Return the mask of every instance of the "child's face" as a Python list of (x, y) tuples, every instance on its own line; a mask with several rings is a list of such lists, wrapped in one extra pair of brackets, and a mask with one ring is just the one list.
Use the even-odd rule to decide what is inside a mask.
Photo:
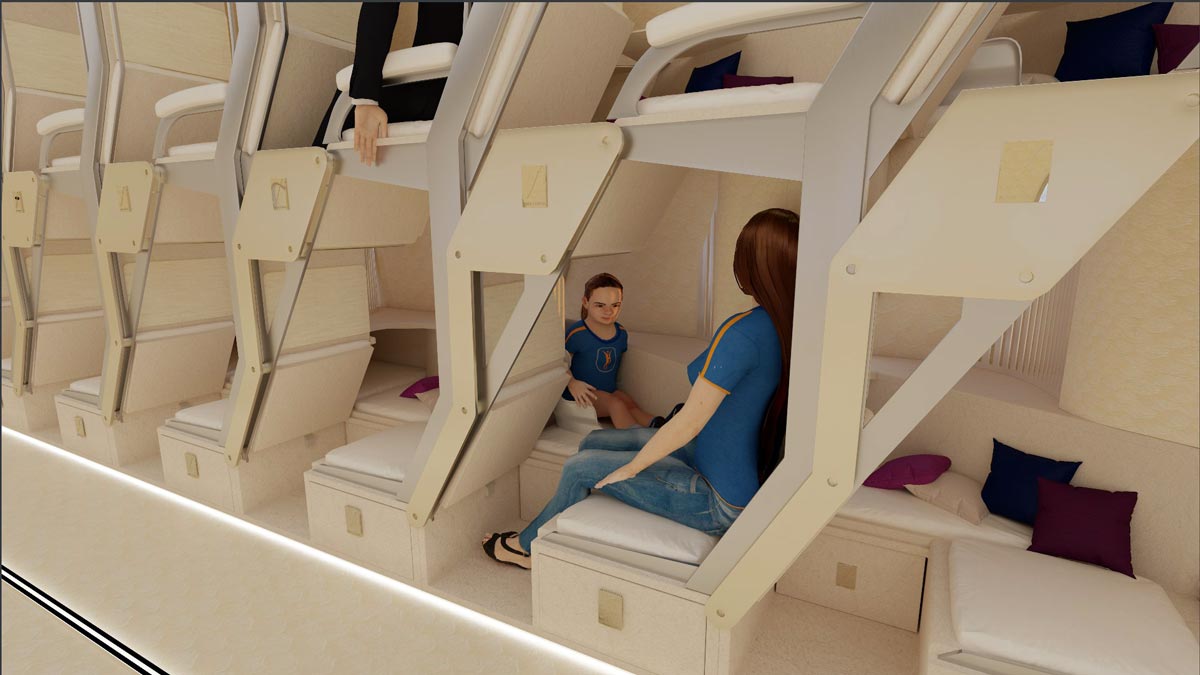
[(589, 318), (601, 324), (607, 325), (615, 322), (620, 312), (622, 301), (622, 290), (611, 287), (594, 289), (590, 299), (585, 299)]

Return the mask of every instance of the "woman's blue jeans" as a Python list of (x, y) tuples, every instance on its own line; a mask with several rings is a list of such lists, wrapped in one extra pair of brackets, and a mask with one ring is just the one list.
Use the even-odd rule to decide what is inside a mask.
[[(600, 491), (630, 505), (713, 535), (723, 535), (742, 510), (724, 502), (692, 464), (694, 441), (674, 452), (630, 479), (605, 486)], [(540, 527), (564, 510), (586, 498), (596, 483), (633, 459), (658, 430), (649, 428), (620, 429), (605, 429), (592, 432), (580, 443), (580, 451), (565, 462), (561, 478), (555, 495), (541, 512), (520, 534), (520, 545), (528, 553)]]

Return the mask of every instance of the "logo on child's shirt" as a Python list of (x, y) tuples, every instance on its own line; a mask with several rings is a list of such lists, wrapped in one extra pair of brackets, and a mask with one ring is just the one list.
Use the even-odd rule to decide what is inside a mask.
[(616, 363), (615, 354), (615, 349), (611, 347), (597, 349), (596, 362), (596, 367), (598, 371), (603, 373), (610, 372), (614, 369)]

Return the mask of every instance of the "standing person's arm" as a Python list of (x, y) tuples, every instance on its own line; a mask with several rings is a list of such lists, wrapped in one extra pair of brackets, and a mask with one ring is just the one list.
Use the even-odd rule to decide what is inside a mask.
[(388, 120), (386, 112), (378, 105), (382, 90), (382, 68), (389, 52), (393, 33), (398, 19), (399, 5), (393, 2), (363, 2), (360, 8), (356, 37), (354, 64), (348, 93), (355, 105), (355, 147), (362, 162), (366, 164), (374, 164), (377, 156), (377, 138), (386, 137)]

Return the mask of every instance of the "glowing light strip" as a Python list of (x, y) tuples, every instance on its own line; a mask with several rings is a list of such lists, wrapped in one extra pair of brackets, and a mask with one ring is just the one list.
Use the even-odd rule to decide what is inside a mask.
[(363, 579), (407, 596), (436, 610), (443, 611), (493, 633), (497, 633), (540, 651), (549, 652), (597, 673), (629, 675), (630, 672), (509, 624), (395, 579), (388, 577), (231, 515), (128, 475), (7, 427), (2, 427), (2, 433), (95, 471), (224, 523), (231, 525), (268, 542), (282, 546), (320, 562), (353, 574)]

